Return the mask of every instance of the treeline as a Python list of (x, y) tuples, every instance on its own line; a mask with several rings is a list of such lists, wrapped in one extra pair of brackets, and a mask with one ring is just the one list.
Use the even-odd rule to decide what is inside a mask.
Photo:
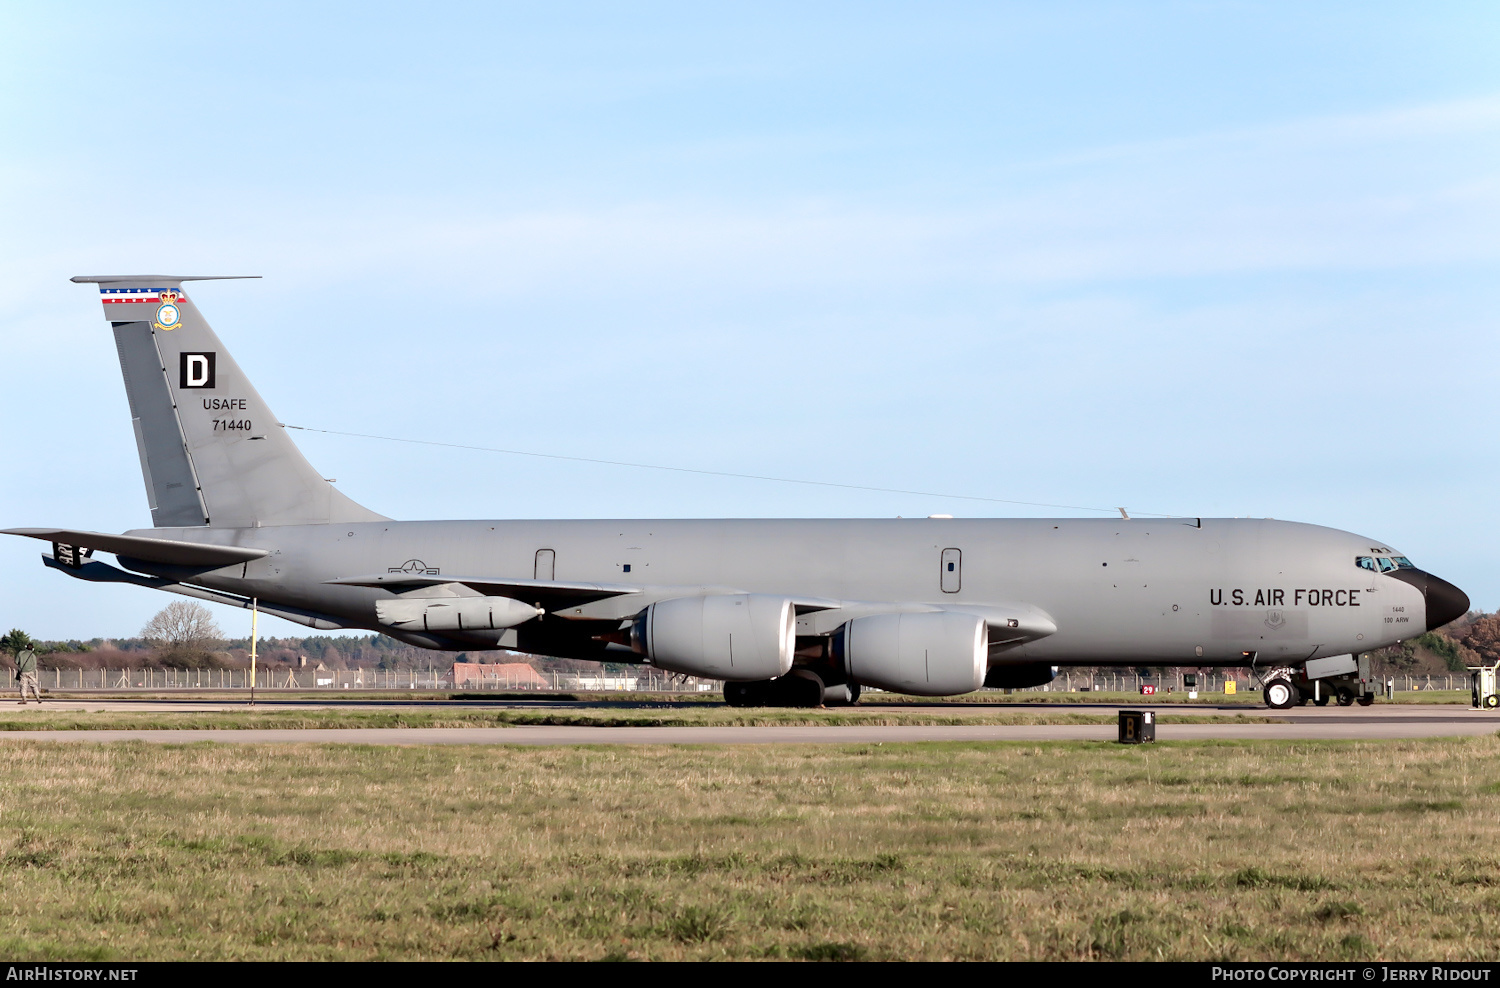
[[(361, 636), (316, 636), (259, 639), (256, 663), (266, 668), (304, 668), (406, 670), (446, 670), (456, 662), (524, 662), (544, 672), (618, 671), (628, 668), (627, 664), (601, 663), (498, 651), (463, 653), (440, 652), (408, 645), (381, 633)], [(192, 649), (158, 644), (141, 638), (39, 641), (35, 645), (42, 668), (249, 668), (249, 639), (228, 640), (211, 649)], [(1451, 624), (1374, 653), (1376, 674), (1433, 675), (1462, 672), (1469, 666), (1500, 662), (1500, 615), (1471, 612)], [(3, 654), (0, 663), (10, 665), (10, 655)]]
[[(418, 648), (379, 634), (355, 637), (320, 635), (297, 638), (261, 638), (257, 644), (257, 664), (265, 667), (345, 669), (447, 669), (460, 656)], [(36, 642), (39, 666), (51, 668), (248, 668), (250, 662), (249, 639), (226, 640), (214, 648), (190, 649), (154, 643), (143, 638), (96, 639)]]
[[(448, 670), (455, 662), (526, 663), (544, 672), (597, 671), (601, 663), (501, 651), (445, 652), (418, 648), (381, 634), (363, 636), (316, 635), (304, 637), (262, 638), (257, 641), (257, 665), (262, 668), (417, 670)], [(249, 639), (230, 639), (211, 649), (186, 649), (179, 646), (164, 646), (139, 638), (35, 641), (39, 667), (50, 669), (216, 668), (249, 669)], [(623, 670), (624, 664), (604, 663), (605, 671)], [(10, 663), (11, 655), (0, 656), (0, 662)]]
[(1434, 675), (1465, 672), (1468, 666), (1492, 665), (1500, 660), (1500, 615), (1472, 611), (1452, 623), (1376, 652), (1377, 672), (1383, 674)]

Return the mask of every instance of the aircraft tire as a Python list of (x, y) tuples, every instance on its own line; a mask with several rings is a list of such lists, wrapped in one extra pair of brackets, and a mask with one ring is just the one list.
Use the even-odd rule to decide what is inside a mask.
[(825, 687), (824, 706), (851, 706), (858, 703), (860, 694), (860, 685), (853, 683)]
[(1299, 691), (1288, 679), (1277, 677), (1266, 683), (1263, 692), (1263, 699), (1267, 706), (1273, 709), (1288, 709), (1296, 705), (1299, 698)]
[(1366, 693), (1358, 696), (1356, 701), (1362, 706), (1370, 706), (1374, 701), (1374, 694), (1370, 693)]
[(1327, 705), (1331, 698), (1330, 694), (1325, 690), (1319, 690), (1319, 695), (1313, 701), (1316, 706), (1322, 707)]
[(797, 669), (775, 682), (776, 699), (779, 705), (795, 707), (824, 707), (826, 688), (821, 677), (816, 673), (807, 669)]
[(733, 682), (725, 681), (723, 689), (723, 693), (726, 705), (733, 707), (765, 706), (768, 699), (768, 682), (755, 681), (749, 682)]
[(1336, 692), (1337, 702), (1339, 706), (1346, 707), (1352, 705), (1355, 701), (1355, 695), (1351, 689), (1347, 687), (1339, 687)]

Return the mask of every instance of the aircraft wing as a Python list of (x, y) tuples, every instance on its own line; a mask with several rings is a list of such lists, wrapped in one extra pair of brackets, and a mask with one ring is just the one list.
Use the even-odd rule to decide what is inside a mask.
[(69, 546), (105, 551), (119, 556), (168, 565), (221, 567), (245, 562), (269, 555), (268, 550), (263, 549), (83, 531), (41, 528), (0, 529), (0, 534), (18, 535)]
[(464, 585), (484, 595), (508, 597), (539, 606), (548, 611), (570, 606), (576, 606), (607, 598), (643, 592), (639, 586), (554, 581), (398, 573), (390, 573), (334, 579), (325, 582), (333, 585), (356, 586), (386, 589), (400, 593), (424, 587), (455, 583)]

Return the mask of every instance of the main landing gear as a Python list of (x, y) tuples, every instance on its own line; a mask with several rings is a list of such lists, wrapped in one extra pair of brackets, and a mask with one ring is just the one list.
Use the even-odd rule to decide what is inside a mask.
[(725, 682), (723, 689), (726, 704), (735, 707), (766, 706), (793, 707), (846, 706), (859, 702), (860, 686), (852, 683), (827, 686), (819, 675), (809, 670), (795, 668), (791, 673), (775, 680), (743, 682)]

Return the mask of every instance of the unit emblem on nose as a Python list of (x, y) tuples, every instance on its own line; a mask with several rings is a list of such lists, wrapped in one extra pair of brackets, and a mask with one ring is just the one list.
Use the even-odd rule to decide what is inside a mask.
[(1274, 631), (1280, 629), (1285, 626), (1287, 622), (1285, 616), (1280, 610), (1270, 612), (1264, 623), (1267, 628)]
[(170, 290), (161, 292), (159, 297), (161, 303), (158, 307), (153, 325), (159, 330), (170, 331), (181, 325), (181, 312), (177, 302), (180, 297), (179, 293)]

